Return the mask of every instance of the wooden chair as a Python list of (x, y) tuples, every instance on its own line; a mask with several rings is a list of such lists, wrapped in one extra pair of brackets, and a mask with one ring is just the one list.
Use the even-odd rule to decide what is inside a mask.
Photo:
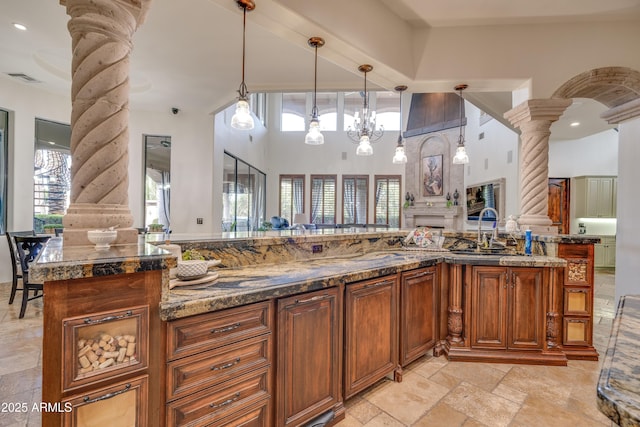
[(14, 236), (35, 236), (35, 232), (32, 230), (28, 231), (5, 232), (6, 237), (7, 237), (12, 269), (12, 284), (10, 296), (9, 300), (9, 304), (12, 304), (14, 300), (17, 291), (23, 289), (18, 287), (18, 279), (22, 279), (22, 271), (16, 252), (15, 243), (13, 239)]
[[(19, 318), (23, 318), (27, 307), (27, 302), (43, 296), (43, 283), (35, 283), (29, 279), (29, 263), (35, 260), (37, 256), (50, 238), (50, 236), (14, 236), (17, 251), (22, 271), (23, 292), (22, 299), (22, 303)], [(34, 292), (33, 296), (29, 296), (30, 291)]]

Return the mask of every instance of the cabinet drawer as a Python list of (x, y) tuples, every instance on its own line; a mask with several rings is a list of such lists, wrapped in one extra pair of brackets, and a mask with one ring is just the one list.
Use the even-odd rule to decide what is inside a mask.
[(580, 318), (564, 317), (563, 338), (563, 345), (569, 346), (573, 345), (586, 346), (591, 344), (591, 320), (587, 318)]
[(245, 341), (170, 362), (167, 367), (167, 401), (173, 400), (182, 397), (187, 394), (212, 386), (259, 368), (266, 366), (270, 363), (270, 351), (271, 335), (262, 335)]
[[(120, 426), (147, 426), (148, 377), (144, 376), (123, 382), (67, 399), (62, 403), (65, 409), (63, 427), (89, 427)], [(71, 407), (70, 412), (65, 408)]]
[(167, 409), (167, 426), (187, 426), (191, 427), (202, 426), (208, 426), (221, 421), (225, 418), (245, 409), (249, 406), (269, 398), (268, 385), (270, 372), (267, 367), (257, 372), (238, 377), (230, 381), (224, 383), (223, 387), (215, 387), (206, 389), (170, 403)]
[(271, 332), (272, 325), (272, 310), (270, 302), (265, 302), (186, 318), (173, 321), (168, 324), (168, 349), (167, 359), (172, 360), (207, 350), (213, 349), (242, 340)]
[(574, 288), (564, 287), (564, 315), (591, 315), (591, 288)]
[(63, 390), (71, 390), (86, 384), (113, 378), (123, 374), (146, 369), (148, 365), (148, 346), (149, 312), (148, 305), (121, 310), (109, 311), (63, 319), (63, 366), (65, 367), (63, 375)]
[(269, 427), (272, 425), (270, 421), (270, 400), (267, 399), (255, 405), (252, 405), (219, 421), (213, 423), (208, 426), (212, 427)]

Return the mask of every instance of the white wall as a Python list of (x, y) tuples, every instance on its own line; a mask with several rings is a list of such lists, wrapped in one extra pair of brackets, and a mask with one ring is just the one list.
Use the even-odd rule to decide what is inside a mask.
[[(499, 212), (501, 217), (506, 218), (510, 215), (519, 215), (519, 150), (518, 135), (498, 121), (493, 119), (480, 125), (480, 110), (468, 102), (465, 102), (465, 113), (467, 117), (467, 124), (465, 133), (466, 147), (471, 162), (465, 167), (465, 187), (502, 178), (506, 178), (505, 212)], [(479, 139), (480, 133), (484, 133), (484, 139)]]
[(618, 175), (618, 133), (613, 130), (609, 130), (584, 138), (576, 140), (554, 141), (550, 143), (549, 152), (549, 177), (563, 178), (590, 175)]
[(617, 210), (618, 219), (617, 226), (616, 253), (616, 301), (621, 295), (634, 294), (640, 294), (640, 284), (638, 280), (640, 276), (640, 230), (637, 217), (640, 210), (640, 197), (637, 197), (637, 184), (640, 180), (640, 167), (638, 167), (638, 159), (640, 159), (640, 145), (638, 141), (640, 137), (640, 117), (636, 117), (620, 124), (618, 168), (618, 187)]

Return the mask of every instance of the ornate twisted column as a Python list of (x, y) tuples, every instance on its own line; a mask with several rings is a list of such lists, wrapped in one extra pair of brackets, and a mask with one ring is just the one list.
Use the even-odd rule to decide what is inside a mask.
[(548, 216), (548, 164), (550, 127), (553, 122), (557, 120), (573, 101), (569, 99), (534, 99), (526, 101), (504, 114), (505, 118), (521, 131), (520, 137), (522, 142), (520, 160), (520, 216), (518, 222), (522, 230), (529, 229), (538, 234), (557, 234), (557, 229), (551, 226), (552, 222)]
[(65, 245), (79, 245), (90, 244), (86, 237), (86, 229), (118, 227), (118, 243), (137, 243), (137, 231), (131, 228), (133, 218), (128, 207), (129, 79), (129, 58), (132, 48), (132, 37), (146, 14), (151, 0), (61, 0), (71, 18), (67, 26), (72, 38), (72, 76), (71, 153), (72, 157), (71, 178), (71, 203), (63, 220)]

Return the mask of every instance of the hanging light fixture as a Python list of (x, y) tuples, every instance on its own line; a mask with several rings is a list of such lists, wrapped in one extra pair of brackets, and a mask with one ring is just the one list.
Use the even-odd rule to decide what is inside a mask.
[(239, 8), (243, 9), (243, 28), (242, 51), (242, 81), (238, 90), (239, 96), (235, 113), (232, 118), (231, 122), (231, 126), (236, 129), (245, 130), (249, 130), (254, 128), (254, 121), (250, 111), (248, 99), (248, 90), (245, 81), (245, 49), (246, 27), (246, 12), (255, 9), (255, 3), (251, 0), (235, 0)]
[(404, 85), (400, 85), (393, 88), (400, 93), (400, 117), (400, 123), (398, 139), (397, 145), (395, 150), (395, 154), (392, 160), (394, 164), (407, 164), (407, 159), (405, 149), (402, 136), (402, 125), (403, 121), (402, 106), (402, 94), (408, 87)]
[(318, 116), (317, 99), (317, 66), (318, 52), (317, 54), (318, 47), (324, 46), (325, 42), (321, 37), (312, 37), (308, 40), (308, 44), (315, 49), (315, 61), (314, 84), (312, 115), (309, 126), (309, 130), (305, 137), (305, 143), (311, 145), (319, 145), (324, 144), (324, 137), (320, 131), (320, 125)]
[(460, 113), (459, 116), (460, 124), (459, 122), (460, 132), (456, 152), (453, 158), (453, 164), (465, 164), (469, 163), (469, 157), (468, 157), (464, 143), (463, 126), (463, 111), (464, 100), (462, 96), (462, 91), (469, 86), (466, 84), (461, 84), (454, 87), (458, 93), (460, 98), (459, 103), (460, 107), (459, 108)]
[(364, 81), (363, 106), (362, 117), (355, 111), (354, 118), (354, 122), (353, 127), (350, 126), (347, 131), (348, 137), (358, 144), (356, 155), (363, 156), (369, 156), (373, 154), (371, 143), (377, 141), (383, 134), (385, 130), (381, 127), (376, 130), (376, 116), (375, 111), (369, 111), (369, 95), (367, 91), (367, 83), (366, 76), (368, 72), (372, 71), (373, 67), (368, 64), (358, 66), (358, 70), (364, 74)]

